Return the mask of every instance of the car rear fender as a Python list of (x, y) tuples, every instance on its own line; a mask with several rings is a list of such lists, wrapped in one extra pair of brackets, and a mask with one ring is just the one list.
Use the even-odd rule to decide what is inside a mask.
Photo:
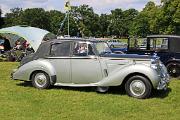
[(51, 79), (54, 76), (56, 76), (56, 72), (54, 68), (48, 60), (40, 59), (39, 60), (35, 60), (23, 65), (24, 66), (19, 67), (13, 74), (13, 79), (24, 80), (31, 80), (31, 77), (34, 72), (42, 71), (47, 73)]

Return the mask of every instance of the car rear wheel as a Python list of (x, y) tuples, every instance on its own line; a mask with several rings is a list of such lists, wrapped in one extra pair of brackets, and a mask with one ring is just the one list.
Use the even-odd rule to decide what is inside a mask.
[(32, 84), (35, 88), (42, 89), (48, 89), (50, 86), (50, 78), (48, 74), (44, 72), (36, 72), (38, 73), (34, 73), (32, 77)]
[(176, 63), (170, 63), (166, 66), (168, 71), (168, 72), (170, 76), (175, 77), (179, 77), (180, 75), (180, 64)]
[(152, 86), (148, 79), (142, 76), (136, 75), (138, 76), (134, 76), (130, 78), (129, 78), (125, 84), (125, 89), (127, 94), (132, 97), (141, 99), (148, 98), (150, 96), (151, 92)]

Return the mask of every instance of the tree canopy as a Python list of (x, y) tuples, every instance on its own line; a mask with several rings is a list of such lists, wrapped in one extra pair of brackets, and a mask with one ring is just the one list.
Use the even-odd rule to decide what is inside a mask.
[[(70, 36), (105, 37), (127, 37), (131, 35), (143, 37), (150, 34), (176, 34), (180, 35), (180, 4), (179, 0), (161, 0), (162, 4), (158, 5), (151, 1), (146, 4), (143, 10), (139, 12), (135, 9), (121, 10), (123, 9), (119, 8), (112, 10), (110, 14), (103, 14), (99, 15), (94, 12), (93, 8), (87, 5), (76, 6), (72, 6), (69, 12), (70, 20)], [(10, 10), (10, 13), (6, 13), (4, 18), (1, 17), (1, 9), (0, 12), (0, 26), (7, 27), (17, 25), (27, 25), (40, 28), (45, 29), (58, 35), (60, 26), (63, 26), (60, 34), (65, 35), (67, 34), (67, 19), (63, 25), (62, 22), (67, 14), (56, 10), (46, 11), (42, 8), (29, 8), (24, 10), (21, 8), (14, 8)]]
[(0, 8), (0, 29), (4, 23), (4, 21), (1, 15), (2, 15), (2, 12)]

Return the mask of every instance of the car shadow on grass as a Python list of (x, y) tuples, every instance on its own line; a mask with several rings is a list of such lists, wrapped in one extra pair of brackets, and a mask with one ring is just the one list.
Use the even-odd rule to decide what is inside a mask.
[[(61, 90), (59, 89), (63, 90), (61, 89), (66, 90), (76, 91), (85, 92), (96, 92), (96, 87), (73, 87), (59, 86), (53, 86), (49, 88), (52, 89), (56, 89), (59, 90), (57, 89)], [(125, 95), (126, 93), (123, 87), (118, 87), (120, 86), (116, 87), (110, 87), (108, 91), (107, 93), (106, 91), (106, 94), (112, 94), (121, 95)], [(27, 87), (33, 87), (31, 82), (30, 81), (26, 81), (26, 82), (17, 83), (16, 85), (18, 86)], [(103, 94), (104, 94), (104, 93), (100, 93)]]
[(163, 98), (167, 97), (172, 90), (171, 88), (167, 88), (166, 90), (153, 90), (151, 96), (151, 98)]
[(96, 91), (91, 87), (70, 87), (66, 86), (68, 87), (64, 86), (54, 86), (50, 89), (55, 89), (59, 90), (57, 89), (66, 90), (74, 91), (87, 92), (91, 92)]
[[(60, 86), (55, 86), (51, 88), (54, 89), (58, 89), (69, 90), (73, 91), (88, 92), (96, 92), (96, 87), (67, 87), (63, 86), (59, 87)], [(97, 93), (102, 94), (108, 94), (121, 95), (125, 95), (126, 93), (123, 88), (119, 87), (110, 87), (108, 91), (104, 93), (101, 93), (97, 92)]]
[[(53, 86), (49, 89), (64, 90), (76, 91), (83, 92), (96, 92), (95, 87), (73, 87), (57, 86)], [(152, 90), (152, 93), (150, 98), (163, 98), (167, 97), (172, 90), (170, 89), (172, 88), (167, 88), (167, 90)], [(125, 90), (123, 86), (119, 86), (117, 87), (110, 87), (107, 93), (99, 93), (101, 94), (105, 94), (120, 95), (126, 95), (126, 94)], [(17, 83), (17, 86), (29, 87), (33, 87), (31, 82), (20, 82), (22, 83)]]
[(25, 81), (23, 82), (15, 84), (18, 86), (29, 87), (33, 87), (32, 84), (32, 82), (30, 81)]

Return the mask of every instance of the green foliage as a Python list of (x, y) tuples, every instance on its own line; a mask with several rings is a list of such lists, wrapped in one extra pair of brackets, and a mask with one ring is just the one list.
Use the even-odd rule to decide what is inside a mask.
[(4, 62), (0, 62), (1, 69), (0, 70), (0, 92), (0, 116), (1, 120), (25, 120), (23, 119), (30, 120), (87, 120), (149, 120), (179, 120), (180, 116), (180, 81), (176, 79), (172, 79), (169, 89), (166, 91), (155, 91), (150, 99), (140, 100), (128, 97), (121, 89), (117, 88), (110, 88), (109, 92), (105, 94), (100, 94), (96, 93), (93, 89), (89, 88), (80, 88), (58, 87), (54, 87), (48, 90), (39, 90), (32, 87), (31, 83), (18, 81), (14, 81), (10, 79), (10, 74), (13, 68), (17, 68), (18, 63)]
[(110, 16), (105, 14), (101, 14), (100, 18), (99, 19), (100, 28), (99, 29), (100, 35), (99, 36), (103, 37), (107, 37), (109, 33), (110, 22), (109, 18), (110, 20)]
[(59, 27), (60, 29), (60, 22), (63, 21), (63, 20), (65, 16), (64, 14), (59, 11), (55, 10), (50, 10), (52, 11), (47, 12), (47, 15), (49, 19), (49, 23), (50, 27), (49, 25), (49, 30), (53, 33), (57, 34), (58, 32)]
[[(72, 6), (69, 12), (70, 18), (70, 36), (105, 37), (112, 37), (122, 38), (120, 37), (126, 38), (130, 35), (144, 37), (149, 34), (180, 34), (180, 4), (179, 0), (161, 0), (162, 4), (158, 6), (153, 2), (151, 1), (147, 3), (144, 9), (140, 12), (134, 9), (123, 10), (119, 8), (112, 10), (110, 14), (103, 14), (99, 15), (94, 12), (92, 7), (86, 5), (76, 6)], [(22, 10), (21, 8), (15, 8), (10, 10), (11, 12), (5, 14), (4, 22), (5, 22), (3, 26), (6, 27), (17, 25), (27, 25), (44, 29), (48, 30), (56, 35), (66, 14), (56, 10), (46, 11), (41, 8), (34, 8)], [(67, 19), (64, 23), (63, 30), (59, 33), (62, 35), (67, 35), (68, 31)], [(2, 25), (2, 19), (0, 16), (1, 21), (0, 22), (0, 28)]]
[(100, 26), (99, 21), (99, 17), (98, 15), (94, 13), (93, 8), (88, 6), (89, 5), (82, 5), (78, 7), (73, 7), (71, 11), (70, 10), (72, 17), (73, 17), (75, 22), (79, 25), (76, 26), (78, 26), (80, 31), (83, 35), (84, 36), (97, 36), (99, 31)]
[(6, 13), (5, 16), (4, 20), (5, 22), (5, 27), (8, 27), (17, 25), (21, 25), (22, 21), (21, 19), (21, 15), (23, 10), (20, 8), (14, 8), (10, 10), (11, 12), (10, 13)]
[(110, 35), (113, 35), (118, 37), (118, 38), (123, 35), (121, 34), (124, 32), (123, 25), (123, 11), (120, 9), (116, 9), (111, 11), (110, 20), (110, 25), (109, 29)]
[(2, 12), (0, 8), (0, 29), (4, 23), (4, 20), (1, 15), (2, 15)]
[(22, 12), (21, 16), (20, 20), (21, 18), (21, 24), (30, 25), (28, 26), (43, 28), (41, 29), (51, 30), (49, 29), (50, 27), (49, 16), (47, 14), (44, 9), (40, 8), (35, 8), (31, 9), (27, 9)]

